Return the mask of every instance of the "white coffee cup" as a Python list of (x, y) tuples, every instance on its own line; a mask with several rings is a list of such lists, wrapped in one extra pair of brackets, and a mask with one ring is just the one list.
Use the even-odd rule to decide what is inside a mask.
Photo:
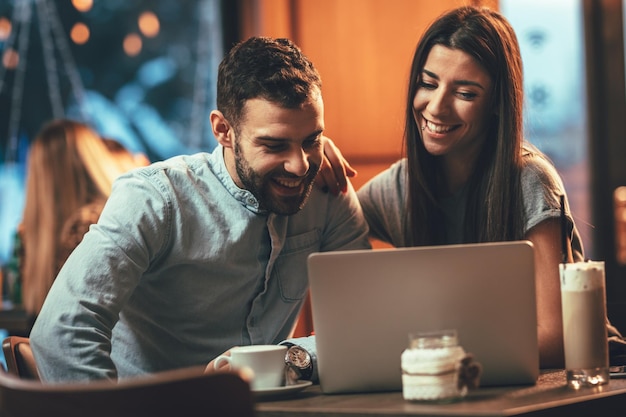
[(230, 356), (225, 355), (221, 355), (216, 358), (214, 362), (214, 368), (219, 370), (226, 362), (234, 369), (242, 369), (246, 368), (252, 371), (253, 375), (250, 387), (254, 390), (274, 388), (284, 385), (285, 364), (285, 355), (287, 350), (287, 346), (281, 345), (252, 345), (235, 347), (230, 350)]

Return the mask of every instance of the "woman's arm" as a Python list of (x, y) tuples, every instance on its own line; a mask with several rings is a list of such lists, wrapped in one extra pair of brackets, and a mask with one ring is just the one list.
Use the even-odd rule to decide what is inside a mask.
[[(551, 218), (540, 223), (529, 231), (525, 237), (534, 244), (538, 324), (538, 336), (541, 368), (562, 368), (564, 364), (562, 315), (559, 270), (558, 264), (562, 262), (561, 234), (560, 222), (558, 218)], [(568, 238), (567, 246), (568, 250), (568, 260), (572, 262), (571, 246)]]

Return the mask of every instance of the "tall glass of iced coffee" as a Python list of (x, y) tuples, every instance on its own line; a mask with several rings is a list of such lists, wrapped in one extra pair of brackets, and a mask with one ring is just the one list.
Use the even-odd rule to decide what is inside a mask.
[(606, 294), (604, 261), (588, 261), (586, 262), (562, 263), (558, 266), (560, 270), (562, 305), (565, 363), (568, 385), (576, 389), (584, 387), (601, 385), (609, 382), (609, 369), (608, 342), (606, 322)]

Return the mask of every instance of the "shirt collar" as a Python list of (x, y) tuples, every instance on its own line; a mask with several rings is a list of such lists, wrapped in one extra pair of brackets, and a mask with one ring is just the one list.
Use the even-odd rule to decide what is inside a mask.
[(259, 214), (265, 214), (267, 210), (260, 209), (258, 199), (249, 191), (241, 188), (236, 185), (225, 165), (224, 154), (224, 149), (222, 145), (218, 144), (209, 157), (209, 163), (215, 175), (230, 194), (245, 207), (252, 212)]

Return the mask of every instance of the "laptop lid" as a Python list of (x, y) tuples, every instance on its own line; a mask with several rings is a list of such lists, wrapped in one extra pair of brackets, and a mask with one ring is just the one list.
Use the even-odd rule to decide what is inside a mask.
[(401, 352), (408, 347), (408, 334), (412, 332), (457, 329), (460, 345), (484, 366), (480, 386), (531, 384), (536, 382), (539, 372), (539, 363), (533, 245), (528, 241), (314, 253), (307, 258), (320, 385), (323, 393), (387, 391), (401, 390)]

